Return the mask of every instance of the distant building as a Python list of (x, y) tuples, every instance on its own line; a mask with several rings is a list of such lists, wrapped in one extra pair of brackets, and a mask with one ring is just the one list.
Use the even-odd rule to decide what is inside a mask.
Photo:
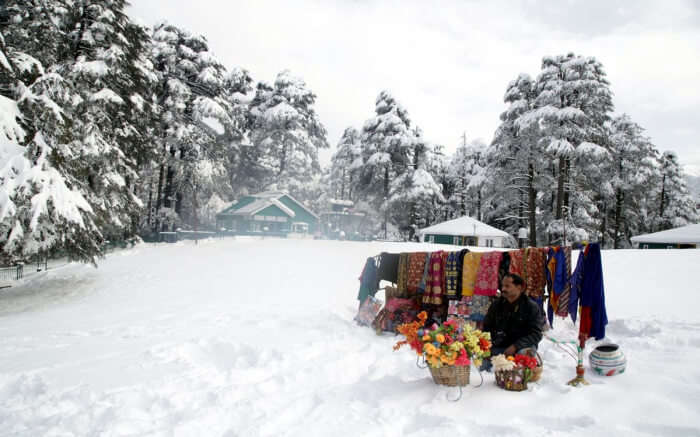
[(254, 235), (287, 236), (291, 234), (301, 234), (312, 235), (319, 232), (319, 217), (307, 207), (287, 193), (282, 191), (269, 191), (242, 197), (227, 208), (216, 215), (217, 229), (240, 235)]
[(366, 221), (366, 217), (364, 213), (354, 212), (354, 202), (347, 200), (329, 199), (330, 211), (321, 212), (321, 222), (322, 234), (329, 238), (348, 239), (363, 239), (363, 225)]
[(444, 222), (425, 228), (419, 230), (420, 241), (433, 243), (466, 246), (497, 247), (500, 248), (512, 246), (513, 238), (506, 232), (493, 227), (468, 216), (458, 218)]
[(700, 224), (693, 224), (681, 227), (644, 235), (635, 236), (631, 238), (632, 243), (637, 247), (641, 249), (649, 249), (696, 248), (700, 247)]

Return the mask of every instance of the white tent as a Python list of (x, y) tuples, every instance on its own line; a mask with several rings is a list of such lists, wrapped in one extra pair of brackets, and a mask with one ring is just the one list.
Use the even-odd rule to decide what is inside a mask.
[(685, 226), (649, 234), (641, 235), (632, 237), (631, 241), (643, 248), (647, 247), (666, 247), (671, 248), (684, 246), (685, 247), (700, 247), (700, 224), (693, 224)]
[(488, 225), (468, 216), (465, 216), (421, 229), (418, 232), (421, 241), (446, 244), (466, 245), (490, 247), (509, 247), (513, 239), (508, 233)]

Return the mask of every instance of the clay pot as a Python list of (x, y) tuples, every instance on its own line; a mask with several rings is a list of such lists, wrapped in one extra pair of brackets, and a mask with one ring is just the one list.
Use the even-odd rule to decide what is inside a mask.
[(590, 353), (589, 358), (590, 365), (594, 371), (600, 375), (611, 376), (625, 372), (626, 364), (626, 358), (618, 344), (605, 344), (597, 347)]

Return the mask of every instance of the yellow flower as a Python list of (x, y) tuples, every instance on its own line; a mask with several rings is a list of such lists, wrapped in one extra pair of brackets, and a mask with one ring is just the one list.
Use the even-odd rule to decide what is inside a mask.
[(437, 342), (440, 343), (444, 343), (445, 339), (444, 335), (442, 334), (437, 334), (436, 337)]
[(424, 336), (423, 334), (422, 340), (425, 341), (430, 341), (431, 339), (430, 335), (426, 334)]
[(438, 352), (437, 348), (435, 348), (432, 344), (428, 343), (424, 345), (424, 351), (429, 355), (436, 355)]

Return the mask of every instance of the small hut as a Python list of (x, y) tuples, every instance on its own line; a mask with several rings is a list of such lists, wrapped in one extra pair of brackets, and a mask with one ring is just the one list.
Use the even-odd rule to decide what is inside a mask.
[(425, 228), (419, 230), (420, 241), (443, 244), (450, 244), (464, 246), (496, 247), (500, 248), (513, 246), (513, 237), (506, 232), (486, 224), (468, 216), (458, 218), (447, 221)]

